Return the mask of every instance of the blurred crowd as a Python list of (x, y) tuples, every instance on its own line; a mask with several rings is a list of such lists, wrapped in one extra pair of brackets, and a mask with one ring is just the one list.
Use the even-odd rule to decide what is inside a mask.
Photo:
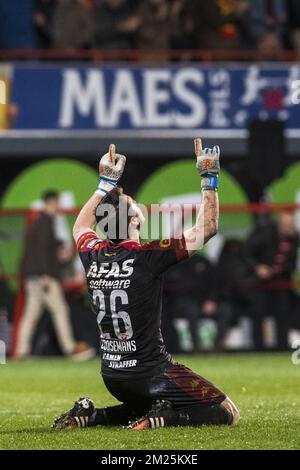
[[(197, 352), (205, 350), (250, 349), (260, 350), (271, 349), (287, 350), (295, 338), (300, 339), (300, 297), (292, 282), (299, 269), (298, 262), (299, 236), (293, 212), (281, 212), (275, 220), (268, 217), (260, 220), (245, 240), (230, 238), (225, 240), (214, 262), (202, 252), (193, 256), (189, 261), (172, 267), (164, 276), (163, 318), (162, 328), (168, 349), (172, 352)], [(35, 218), (27, 233), (21, 268), (25, 297), (17, 330), (17, 342), (15, 352), (21, 359), (33, 353), (37, 355), (62, 353), (77, 360), (90, 358), (98, 348), (98, 330), (95, 316), (88, 303), (85, 275), (74, 246), (59, 239), (57, 226), (59, 206), (59, 193), (48, 190), (44, 195), (44, 211)], [(0, 304), (0, 340), (5, 334), (5, 305)], [(14, 316), (16, 301), (11, 304), (11, 321)], [(1, 299), (4, 303), (5, 296), (3, 291)]]
[(177, 334), (171, 333), (170, 339), (177, 337), (177, 345), (173, 344), (173, 349), (192, 351), (207, 349), (224, 350), (228, 348), (253, 348), (258, 351), (275, 348), (282, 350), (288, 349), (293, 341), (293, 331), (298, 335), (300, 331), (300, 298), (293, 287), (292, 281), (298, 268), (297, 259), (299, 244), (299, 236), (295, 223), (294, 214), (286, 212), (279, 215), (276, 221), (268, 220), (263, 224), (258, 224), (246, 240), (234, 239), (227, 239), (224, 243), (217, 261), (213, 263), (205, 256), (198, 254), (192, 257), (189, 262), (172, 268), (167, 274), (165, 280), (165, 331), (171, 330), (167, 328), (171, 318)]
[(230, 50), (250, 50), (277, 51), (281, 49), (293, 49), (300, 52), (300, 2), (296, 0), (122, 0), (21, 0), (0, 0), (0, 49), (16, 48), (90, 49), (94, 48), (117, 49), (149, 49), (153, 50), (168, 49)]

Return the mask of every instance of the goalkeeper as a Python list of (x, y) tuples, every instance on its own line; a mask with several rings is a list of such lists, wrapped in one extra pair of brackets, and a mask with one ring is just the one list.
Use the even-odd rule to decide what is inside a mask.
[[(217, 233), (219, 212), (218, 195), (218, 184), (220, 148), (216, 146), (212, 149), (202, 149), (201, 139), (195, 139), (196, 166), (201, 177), (202, 201), (195, 225), (178, 239), (158, 240), (145, 244), (140, 244), (140, 227), (144, 220), (141, 211), (131, 197), (124, 194), (122, 189), (117, 185), (123, 173), (126, 161), (125, 157), (115, 153), (115, 145), (110, 145), (109, 153), (100, 158), (100, 181), (96, 191), (82, 209), (74, 225), (73, 234), (86, 274), (90, 300), (99, 325), (103, 380), (108, 390), (121, 404), (104, 408), (96, 408), (93, 401), (86, 397), (80, 398), (69, 411), (60, 416), (51, 426), (55, 429), (66, 429), (102, 425), (107, 426), (122, 425), (134, 430), (172, 426), (225, 425), (236, 425), (239, 419), (239, 412), (231, 400), (220, 390), (211, 383), (188, 368), (175, 362), (166, 350), (160, 330), (162, 273), (175, 264), (188, 258)], [(101, 240), (93, 229), (97, 223), (102, 223), (108, 236), (106, 240)], [(121, 234), (121, 205), (126, 205), (125, 234)], [(103, 215), (107, 207), (112, 208), (107, 218)], [(113, 222), (116, 228), (116, 232), (109, 229)]]

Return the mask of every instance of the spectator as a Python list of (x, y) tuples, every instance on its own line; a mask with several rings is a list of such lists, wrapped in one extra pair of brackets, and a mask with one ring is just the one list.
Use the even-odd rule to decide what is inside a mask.
[[(5, 278), (5, 274), (2, 273), (1, 264), (0, 260), (0, 341), (3, 341), (5, 343), (5, 347), (7, 354), (10, 350), (11, 328), (12, 318), (12, 314), (14, 306), (14, 294)], [(1, 349), (0, 345), (0, 365), (1, 363)], [(0, 236), (1, 239), (1, 233)]]
[(186, 0), (174, 0), (171, 5), (171, 15), (173, 24), (171, 34), (171, 49), (194, 49), (194, 24), (193, 19), (191, 15), (190, 9)]
[(220, 256), (215, 269), (215, 276), (214, 285), (215, 293), (214, 297), (216, 302), (217, 307), (214, 313), (216, 316), (218, 324), (218, 334), (216, 344), (219, 349), (224, 349), (224, 345), (228, 329), (235, 324), (241, 316), (249, 314), (250, 300), (249, 287), (253, 287), (253, 277), (250, 272), (246, 262), (243, 256), (243, 243), (235, 239), (228, 239), (223, 246)]
[(0, 49), (31, 49), (35, 47), (36, 43), (32, 18), (33, 18), (33, 0), (0, 0)]
[(240, 48), (245, 35), (247, 31), (247, 13), (249, 6), (248, 1), (242, 0), (226, 0), (222, 1), (214, 0), (207, 0), (196, 2), (190, 1), (191, 14), (194, 19), (194, 25), (196, 46), (201, 49), (218, 50), (232, 50)]
[(52, 43), (52, 34), (53, 18), (56, 6), (58, 0), (35, 0), (35, 6), (34, 11), (33, 20), (35, 27), (37, 39), (38, 47), (41, 48), (50, 48)]
[(290, 26), (289, 37), (291, 43), (293, 48), (297, 51), (298, 61), (300, 58), (300, 4), (299, 0), (287, 0), (288, 16), (288, 22)]
[(96, 349), (99, 347), (99, 335), (97, 329), (95, 329), (96, 319), (95, 314), (90, 310), (88, 300), (85, 272), (78, 254), (76, 254), (74, 258), (74, 252), (71, 248), (63, 245), (59, 248), (59, 258), (61, 270), (61, 275), (64, 285), (65, 296), (72, 313), (72, 323), (75, 334), (78, 333), (81, 339)]
[(211, 295), (213, 291), (213, 268), (210, 262), (203, 256), (196, 254), (186, 263), (180, 264), (175, 266), (166, 273), (165, 278), (165, 289), (168, 300), (167, 304), (168, 306), (168, 325), (170, 325), (170, 317), (174, 319), (186, 319), (189, 325), (189, 330), (192, 340), (192, 346), (195, 352), (201, 349), (201, 345), (199, 341), (199, 322), (202, 316), (210, 315), (210, 305)]
[(79, 359), (86, 359), (91, 357), (95, 352), (84, 343), (80, 342), (76, 343), (73, 334), (69, 314), (69, 309), (65, 300), (60, 281), (60, 272), (58, 256), (58, 247), (59, 243), (55, 236), (54, 229), (54, 218), (58, 211), (59, 205), (58, 193), (54, 191), (49, 191), (44, 194), (45, 212), (34, 221), (29, 230), (26, 242), (22, 270), (25, 278), (26, 300), (25, 308), (18, 337), (17, 356), (23, 358), (29, 355), (32, 347), (33, 335), (44, 306), (48, 309), (52, 317), (62, 351), (67, 355)]
[(285, 31), (287, 16), (287, 10), (285, 0), (251, 0), (250, 16), (251, 18), (251, 31), (259, 50), (263, 51), (267, 54), (275, 52), (283, 46), (285, 35)]
[(133, 14), (135, 5), (127, 0), (101, 0), (96, 3), (95, 20), (95, 32), (94, 45), (99, 48), (122, 49), (129, 49), (133, 43), (133, 36), (138, 26), (138, 18)]
[(171, 37), (171, 24), (170, 22), (172, 18), (170, 5), (167, 0), (144, 0), (137, 8), (136, 1), (135, 3), (124, 0), (105, 0), (96, 8), (96, 32), (95, 36), (96, 46), (100, 47), (120, 49), (127, 49), (135, 45), (139, 49), (169, 49)]
[(137, 34), (136, 44), (137, 48), (142, 50), (149, 49), (158, 50), (160, 49), (165, 50), (170, 49), (171, 43), (171, 37), (172, 25), (173, 27), (170, 5), (167, 0), (146, 0), (142, 2), (138, 11)]
[(274, 316), (277, 326), (277, 345), (279, 349), (284, 350), (287, 348), (287, 342), (289, 323), (289, 319), (291, 296), (291, 289), (281, 286), (280, 281), (290, 281), (296, 269), (297, 253), (299, 238), (296, 228), (294, 218), (291, 213), (282, 213), (279, 217), (277, 223), (268, 227), (256, 229), (250, 236), (246, 246), (246, 255), (249, 263), (260, 284), (252, 296), (253, 336), (256, 349), (263, 349), (264, 347), (262, 323), (265, 316)]
[(91, 46), (93, 40), (94, 30), (94, 21), (93, 19), (91, 3), (86, 0), (59, 0), (54, 14), (52, 34), (53, 40), (53, 47), (60, 49), (78, 49), (87, 48)]

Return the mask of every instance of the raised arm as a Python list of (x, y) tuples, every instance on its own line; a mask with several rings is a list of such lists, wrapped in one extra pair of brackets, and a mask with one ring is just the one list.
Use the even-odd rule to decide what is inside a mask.
[(102, 200), (104, 196), (116, 186), (123, 173), (126, 161), (126, 157), (116, 153), (116, 149), (114, 144), (111, 144), (109, 148), (109, 152), (102, 157), (99, 164), (99, 174), (100, 178), (98, 186), (95, 192), (83, 207), (80, 212), (75, 222), (73, 229), (73, 236), (75, 244), (84, 233), (93, 231), (96, 223), (95, 215), (95, 211), (98, 205)]
[(184, 233), (187, 249), (190, 256), (205, 245), (204, 244), (217, 233), (218, 229), (219, 214), (218, 185), (218, 178), (220, 170), (219, 158), (220, 156), (220, 150), (219, 146), (216, 146), (211, 149), (207, 148), (203, 150), (202, 147), (201, 139), (195, 139), (195, 150), (197, 162), (196, 167), (202, 178), (201, 184), (202, 192), (202, 199), (195, 225)]

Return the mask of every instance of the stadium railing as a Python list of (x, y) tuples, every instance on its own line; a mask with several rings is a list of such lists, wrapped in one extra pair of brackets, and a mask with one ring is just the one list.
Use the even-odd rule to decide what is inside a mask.
[(299, 58), (296, 52), (291, 50), (278, 50), (274, 51), (266, 50), (209, 50), (187, 49), (174, 50), (128, 49), (80, 49), (78, 50), (70, 49), (0, 49), (0, 61), (27, 60), (53, 60), (68, 60), (89, 61), (97, 63), (113, 61), (119, 61), (136, 62), (148, 60), (153, 61), (169, 60), (172, 61), (199, 61), (203, 62), (226, 61), (261, 61), (265, 60), (285, 62), (293, 62), (298, 60)]

